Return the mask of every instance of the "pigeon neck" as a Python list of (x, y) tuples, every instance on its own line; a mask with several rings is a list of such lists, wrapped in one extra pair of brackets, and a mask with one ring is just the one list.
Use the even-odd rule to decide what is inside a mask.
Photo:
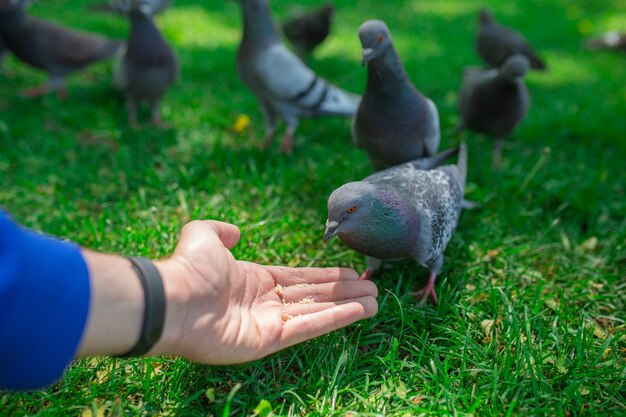
[(267, 43), (278, 42), (280, 39), (277, 31), (271, 16), (268, 3), (265, 1), (250, 2), (245, 0), (242, 0), (241, 4), (243, 20), (243, 43)]
[(394, 90), (398, 88), (404, 88), (407, 78), (406, 73), (402, 65), (399, 57), (393, 45), (390, 45), (382, 55), (372, 60), (368, 64), (368, 75), (367, 90)]
[(154, 63), (159, 63), (170, 58), (170, 50), (151, 17), (143, 15), (131, 15), (131, 33), (128, 43), (126, 56), (135, 61), (142, 62), (145, 66)]
[(131, 38), (135, 36), (139, 36), (142, 34), (145, 36), (149, 34), (152, 35), (156, 33), (160, 34), (158, 30), (151, 17), (145, 15), (135, 14), (130, 15), (131, 27)]

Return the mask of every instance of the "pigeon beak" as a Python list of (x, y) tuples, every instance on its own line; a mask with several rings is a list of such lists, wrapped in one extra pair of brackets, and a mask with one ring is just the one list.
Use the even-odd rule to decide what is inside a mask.
[(362, 51), (362, 65), (364, 66), (371, 60), (372, 52), (373, 54), (373, 49), (371, 48), (364, 48)]
[(336, 221), (327, 221), (326, 229), (323, 237), (323, 241), (326, 242), (337, 234), (340, 223)]

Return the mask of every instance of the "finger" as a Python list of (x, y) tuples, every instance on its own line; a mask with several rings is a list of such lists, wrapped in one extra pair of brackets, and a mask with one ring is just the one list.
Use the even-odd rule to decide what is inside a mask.
[(277, 283), (284, 286), (299, 284), (309, 284), (342, 281), (357, 281), (359, 277), (358, 273), (352, 269), (335, 267), (327, 268), (292, 268), (280, 266), (265, 266), (264, 268), (272, 275)]
[(215, 232), (218, 236), (222, 243), (229, 249), (233, 247), (237, 244), (240, 239), (240, 231), (238, 227), (232, 224), (213, 220), (212, 220), (202, 222), (207, 223)]
[(346, 300), (366, 296), (377, 297), (377, 286), (371, 281), (340, 281), (336, 282), (317, 284), (299, 284), (282, 287), (282, 300), (286, 303), (299, 303), (328, 302)]
[(359, 320), (373, 316), (377, 312), (378, 306), (376, 299), (372, 297), (366, 297), (344, 304), (335, 306), (315, 313), (298, 316), (286, 321), (284, 324), (280, 342), (280, 349), (311, 339), (351, 324)]
[(333, 307), (357, 301), (362, 301), (367, 302), (365, 298), (370, 296), (362, 297), (345, 300), (328, 302), (312, 303), (292, 303), (284, 305), (282, 311), (283, 318), (285, 321), (301, 315), (310, 314), (329, 309)]

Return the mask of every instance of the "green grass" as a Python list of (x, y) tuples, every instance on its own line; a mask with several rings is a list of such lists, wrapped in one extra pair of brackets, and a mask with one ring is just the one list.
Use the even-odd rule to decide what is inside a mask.
[[(261, 414), (326, 416), (421, 415), (626, 415), (626, 172), (626, 88), (625, 55), (587, 52), (579, 48), (584, 36), (613, 28), (626, 30), (626, 18), (616, 1), (566, 0), (491, 2), (498, 19), (522, 30), (547, 60), (550, 71), (528, 76), (532, 102), (528, 117), (506, 143), (503, 170), (491, 170), (491, 140), (467, 133), (470, 156), (468, 197), (483, 208), (464, 212), (450, 245), (438, 286), (440, 305), (417, 308), (407, 293), (424, 283), (425, 270), (409, 261), (386, 265), (375, 278), (380, 290), (378, 315), (359, 324), (244, 366), (206, 367), (175, 358), (120, 360), (104, 358), (77, 361), (62, 380), (47, 390), (30, 393), (0, 393), (0, 415), (116, 415), (208, 416)], [(327, 197), (338, 185), (370, 174), (366, 155), (352, 146), (348, 120), (330, 118), (304, 121), (297, 132), (295, 154), (289, 158), (273, 150), (258, 150), (264, 126), (256, 102), (236, 76), (234, 55), (241, 33), (237, 2), (176, 0), (176, 7), (158, 18), (158, 24), (175, 46), (181, 62), (181, 78), (163, 101), (163, 116), (175, 128), (160, 132), (147, 127), (133, 133), (128, 127), (122, 98), (111, 88), (110, 63), (98, 64), (69, 79), (69, 100), (60, 103), (54, 95), (33, 101), (18, 97), (18, 90), (44, 81), (43, 75), (10, 58), (8, 64), (13, 80), (0, 79), (0, 204), (25, 225), (102, 251), (158, 257), (170, 254), (182, 224), (193, 218), (214, 218), (239, 224), (244, 236), (233, 252), (238, 259), (296, 266), (344, 265), (364, 270), (364, 259), (337, 241), (322, 245)], [(368, 18), (385, 19), (413, 83), (438, 104), (442, 125), (442, 148), (455, 146), (456, 98), (463, 66), (480, 64), (472, 45), (478, 0), (402, 1), (339, 1), (335, 31), (310, 64), (318, 73), (349, 90), (361, 93), (367, 72), (361, 66), (357, 27)], [(48, 0), (33, 4), (31, 13), (122, 39), (129, 29), (123, 19), (84, 12), (87, 1)], [(252, 124), (241, 136), (230, 131), (239, 113), (251, 116)], [(287, 0), (272, 1), (276, 16), (286, 17), (291, 7)]]

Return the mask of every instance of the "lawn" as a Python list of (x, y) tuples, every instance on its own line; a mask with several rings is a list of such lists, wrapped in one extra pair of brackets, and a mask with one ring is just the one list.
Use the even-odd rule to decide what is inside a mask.
[[(491, 139), (470, 133), (464, 135), (469, 147), (468, 198), (482, 207), (464, 212), (446, 252), (447, 258), (437, 286), (440, 304), (419, 308), (407, 293), (423, 285), (427, 271), (410, 261), (386, 264), (374, 279), (379, 287), (379, 313), (373, 318), (250, 364), (231, 367), (203, 366), (173, 357), (128, 360), (101, 358), (76, 361), (62, 380), (47, 390), (29, 393), (0, 393), (0, 415), (92, 416), (147, 415), (177, 416), (268, 415), (328, 416), (491, 415), (626, 415), (626, 66), (626, 55), (581, 49), (584, 37), (611, 29), (626, 29), (626, 15), (618, 0), (527, 0), (516, 2), (461, 0), (417, 1), (338, 0), (334, 32), (309, 63), (320, 75), (348, 90), (362, 93), (366, 75), (356, 31), (361, 22), (375, 17), (386, 21), (411, 80), (439, 106), (443, 149), (458, 145), (456, 100), (463, 66), (480, 64), (473, 47), (477, 10), (487, 2), (501, 22), (521, 29), (548, 62), (549, 72), (528, 75), (532, 104), (527, 118), (506, 142), (502, 169), (491, 169)], [(61, 103), (54, 94), (34, 101), (19, 97), (18, 90), (45, 81), (44, 75), (11, 58), (6, 62), (13, 79), (0, 78), (0, 205), (26, 226), (102, 251), (154, 257), (168, 256), (183, 224), (192, 219), (217, 219), (238, 224), (244, 236), (233, 252), (238, 259), (295, 266), (349, 266), (363, 272), (365, 259), (336, 240), (322, 244), (328, 194), (343, 183), (365, 177), (371, 172), (366, 154), (352, 145), (349, 120), (330, 118), (303, 121), (296, 134), (294, 156), (278, 154), (279, 138), (271, 149), (259, 150), (263, 129), (262, 118), (254, 98), (235, 74), (235, 55), (241, 31), (237, 2), (175, 0), (175, 7), (156, 19), (160, 28), (175, 47), (181, 63), (181, 78), (162, 101), (163, 117), (173, 128), (159, 131), (146, 124), (136, 132), (128, 128), (123, 99), (111, 86), (111, 62), (98, 64), (69, 78), (69, 99)], [(47, 0), (33, 4), (30, 13), (120, 39), (129, 29), (125, 19), (86, 12), (87, 1)], [(274, 16), (285, 18), (293, 6), (288, 0), (273, 0)], [(232, 129), (241, 114), (250, 116), (251, 124), (240, 134)], [(312, 7), (318, 2), (309, 0), (300, 3)]]

